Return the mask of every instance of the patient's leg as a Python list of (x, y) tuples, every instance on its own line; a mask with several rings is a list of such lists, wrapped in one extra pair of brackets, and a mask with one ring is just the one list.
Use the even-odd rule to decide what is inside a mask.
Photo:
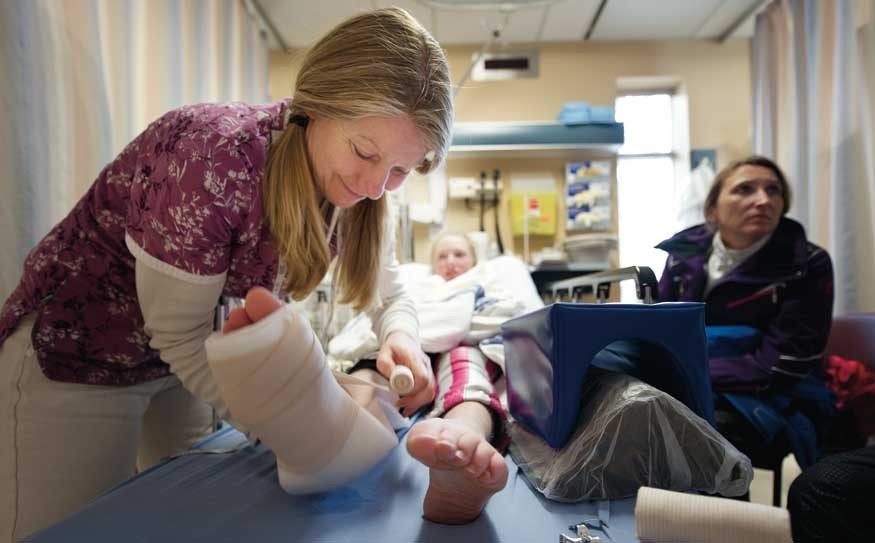
[[(223, 333), (228, 333), (252, 324), (261, 320), (278, 309), (282, 307), (282, 302), (263, 288), (258, 287), (251, 290), (247, 298), (247, 304), (243, 307), (238, 307), (231, 311), (226, 322), (223, 327)], [(387, 427), (393, 427), (380, 405), (378, 387), (385, 386), (385, 379), (377, 371), (366, 369), (357, 371), (355, 375), (361, 383), (342, 383), (341, 385), (357, 404), (365, 408)], [(364, 383), (370, 383), (375, 386), (368, 386)]]
[(492, 384), (493, 376), (489, 363), (476, 348), (459, 347), (441, 357), (438, 362), (438, 399), (430, 416), (443, 416), (443, 418), (432, 418), (414, 425), (408, 437), (407, 447), (410, 454), (430, 468), (430, 483), (424, 502), (424, 516), (432, 521), (450, 524), (460, 524), (472, 521), (479, 515), (490, 497), (505, 486), (508, 475), (507, 465), (502, 455), (490, 444), (489, 437), (493, 434), (495, 421), (492, 413), (501, 409)]
[(366, 409), (357, 404), (337, 382), (325, 363), (323, 352), (308, 323), (288, 306), (283, 305), (264, 289), (253, 289), (247, 297), (246, 307), (231, 313), (223, 335), (211, 337), (207, 342), (208, 359), (222, 395), (234, 419), (269, 446), (276, 453), (280, 484), (289, 493), (307, 493), (327, 490), (345, 483), (362, 474), (384, 457), (397, 443), (396, 434)]

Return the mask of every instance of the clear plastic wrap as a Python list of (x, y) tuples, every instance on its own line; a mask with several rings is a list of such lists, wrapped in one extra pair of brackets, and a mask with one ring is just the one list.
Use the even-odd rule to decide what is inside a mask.
[(627, 375), (593, 370), (582, 391), (583, 402), (575, 431), (563, 449), (553, 449), (537, 436), (523, 429), (518, 423), (510, 422), (508, 426), (511, 438), (510, 454), (536, 489), (550, 499), (569, 502), (596, 499), (612, 499), (634, 496), (641, 485), (679, 491), (693, 490), (726, 496), (740, 496), (748, 490), (753, 474), (750, 460), (718, 433), (713, 427), (671, 396)]

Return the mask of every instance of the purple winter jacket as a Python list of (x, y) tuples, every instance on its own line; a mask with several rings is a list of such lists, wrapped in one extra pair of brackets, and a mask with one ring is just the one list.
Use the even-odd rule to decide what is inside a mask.
[(762, 332), (762, 342), (752, 353), (738, 357), (714, 357), (709, 360), (711, 379), (716, 390), (758, 390), (781, 383), (794, 383), (821, 366), (831, 324), (833, 300), (833, 271), (830, 256), (825, 250), (807, 241), (802, 225), (791, 219), (783, 217), (767, 244), (716, 282), (707, 297), (703, 297), (707, 276), (707, 260), (711, 251), (714, 229), (706, 225), (698, 225), (684, 230), (656, 246), (669, 253), (665, 269), (659, 283), (659, 301), (702, 301), (706, 303), (706, 326), (739, 325), (754, 327)]

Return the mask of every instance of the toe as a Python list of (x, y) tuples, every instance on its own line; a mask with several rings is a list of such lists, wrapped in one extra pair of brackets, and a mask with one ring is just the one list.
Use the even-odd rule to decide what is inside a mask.
[(257, 322), (275, 311), (282, 306), (282, 302), (266, 289), (261, 287), (253, 287), (247, 294), (245, 308), (247, 314), (252, 322)]
[(440, 419), (433, 419), (416, 423), (410, 431), (407, 441), (407, 451), (415, 458), (429, 465), (433, 465), (439, 461), (438, 452), (438, 446), (440, 434), (440, 427), (437, 423)]
[(506, 483), (508, 475), (507, 463), (503, 457), (495, 451), (491, 457), (487, 469), (480, 475), (479, 480), (482, 484), (490, 486), (496, 486), (503, 487)]
[(252, 324), (252, 322), (246, 312), (243, 308), (237, 307), (230, 312), (226, 321), (223, 326), (222, 331), (225, 334)]
[(477, 478), (486, 472), (489, 467), (493, 455), (495, 451), (485, 440), (481, 440), (478, 444), (473, 454), (470, 462), (465, 469), (470, 476)]

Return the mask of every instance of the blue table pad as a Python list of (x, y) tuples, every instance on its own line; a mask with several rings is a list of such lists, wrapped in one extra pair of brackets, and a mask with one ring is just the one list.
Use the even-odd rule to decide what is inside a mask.
[(604, 532), (592, 531), (604, 541), (635, 542), (634, 499), (596, 502), (560, 503), (548, 500), (535, 491), (509, 457), (510, 477), (507, 487), (493, 497), (481, 517), (466, 526), (449, 526), (432, 523), (422, 518), (422, 500), (428, 484), (428, 469), (410, 457), (403, 441), (387, 458), (359, 479), (329, 493), (307, 496), (289, 496), (278, 485), (274, 454), (263, 445), (249, 446), (242, 434), (227, 426), (200, 444), (199, 450), (241, 448), (231, 453), (180, 456), (136, 476), (97, 499), (76, 514), (24, 540), (29, 542), (174, 541), (221, 543), (245, 541), (272, 542), (446, 542), (461, 543), (558, 541), (560, 531), (570, 535), (569, 524), (600, 517), (608, 522), (608, 539)]

